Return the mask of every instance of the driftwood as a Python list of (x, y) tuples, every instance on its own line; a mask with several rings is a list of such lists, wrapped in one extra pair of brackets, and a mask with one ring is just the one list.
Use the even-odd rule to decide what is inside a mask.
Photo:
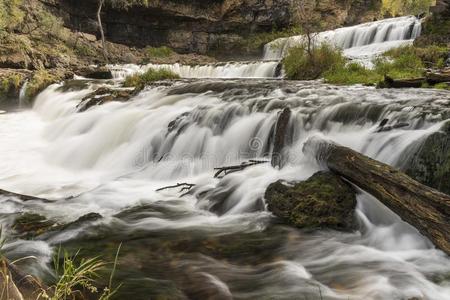
[(386, 125), (389, 121), (389, 119), (383, 119), (380, 123), (376, 131), (377, 132), (384, 132), (405, 127), (407, 127), (410, 125), (407, 123), (399, 123), (392, 125), (386, 126)]
[(384, 87), (391, 88), (420, 88), (426, 82), (426, 78), (401, 79), (394, 79), (388, 76), (385, 76), (384, 81)]
[(276, 124), (274, 139), (274, 147), (273, 147), (271, 163), (273, 167), (282, 167), (283, 162), (282, 161), (282, 151), (286, 144), (286, 138), (291, 112), (290, 108), (285, 108), (278, 117)]
[(32, 196), (15, 193), (0, 189), (0, 197), (17, 198), (23, 201), (39, 201), (48, 203), (53, 201), (46, 199)]
[(341, 146), (320, 138), (314, 137), (307, 140), (302, 152), (315, 156), (316, 160), (335, 172), (374, 196), (385, 205), (393, 211), (405, 221), (413, 226), (432, 241), (435, 245), (450, 256), (450, 196), (439, 192), (414, 180), (405, 174), (385, 164), (372, 159), (346, 147)]
[(446, 71), (438, 73), (428, 72), (426, 75), (427, 82), (431, 84), (446, 83), (450, 83), (450, 70), (446, 70)]
[(177, 183), (176, 185), (168, 186), (157, 189), (156, 191), (161, 191), (163, 190), (176, 188), (181, 187), (180, 191), (178, 192), (188, 191), (194, 187), (195, 185), (196, 184), (184, 183)]
[(224, 173), (224, 176), (230, 173), (231, 173), (243, 170), (248, 167), (260, 164), (269, 163), (269, 161), (249, 160), (248, 162), (244, 162), (239, 165), (227, 166), (216, 168), (213, 169), (218, 171), (214, 174), (214, 178), (219, 178), (222, 173)]

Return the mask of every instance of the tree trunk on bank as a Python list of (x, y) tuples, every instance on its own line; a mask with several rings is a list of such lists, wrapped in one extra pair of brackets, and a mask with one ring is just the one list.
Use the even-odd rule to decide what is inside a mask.
[(330, 141), (314, 137), (306, 142), (302, 152), (306, 154), (314, 155), (317, 161), (374, 196), (385, 205), (431, 240), (435, 245), (450, 256), (450, 196), (439, 192), (416, 181), (405, 174), (385, 164), (365, 156), (349, 148), (338, 145)]
[(291, 112), (290, 108), (285, 108), (280, 114), (277, 119), (275, 132), (274, 137), (274, 145), (272, 153), (271, 163), (273, 167), (282, 167), (284, 163), (282, 156), (283, 150), (286, 144), (286, 139)]
[(99, 0), (99, 3), (97, 13), (97, 20), (101, 36), (103, 53), (104, 58), (106, 62), (107, 64), (108, 62), (108, 53), (107, 53), (105, 37), (102, 23), (101, 16), (101, 12), (104, 2), (104, 0)]

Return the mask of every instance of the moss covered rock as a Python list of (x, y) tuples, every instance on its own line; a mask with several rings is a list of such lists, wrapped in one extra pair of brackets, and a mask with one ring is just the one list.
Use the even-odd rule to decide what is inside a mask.
[(27, 213), (22, 214), (16, 218), (12, 227), (16, 230), (19, 235), (24, 238), (29, 238), (37, 236), (47, 231), (56, 224), (55, 222), (47, 219), (47, 218), (41, 215), (33, 213)]
[(265, 195), (269, 210), (289, 224), (293, 225), (300, 228), (329, 228), (339, 230), (350, 230), (355, 227), (354, 210), (356, 206), (356, 194), (352, 187), (338, 176), (330, 172), (318, 172), (307, 180), (293, 185), (286, 185), (281, 181), (273, 182), (267, 189)]
[(450, 195), (450, 122), (447, 122), (441, 129), (441, 130), (430, 135), (426, 139), (412, 157), (405, 167), (405, 173), (424, 184), (437, 189), (445, 193)]

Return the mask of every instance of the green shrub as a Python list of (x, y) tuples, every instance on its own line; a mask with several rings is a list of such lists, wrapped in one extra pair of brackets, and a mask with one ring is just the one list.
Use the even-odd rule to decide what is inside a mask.
[(382, 0), (382, 13), (388, 13), (393, 16), (406, 15), (416, 15), (429, 12), (430, 6), (435, 3), (435, 0)]
[(324, 43), (319, 46), (313, 47), (309, 52), (306, 45), (301, 45), (290, 49), (287, 55), (283, 60), (283, 65), (288, 79), (299, 80), (311, 80), (319, 78), (326, 72), (345, 64), (345, 59), (341, 51), (328, 44)]
[[(252, 34), (245, 37), (237, 42), (234, 46), (237, 49), (246, 52), (252, 52), (261, 49), (264, 45), (277, 39), (282, 38), (298, 35), (302, 34), (302, 30), (298, 27), (293, 27), (278, 31), (274, 30), (270, 32), (264, 32)], [(220, 48), (221, 41), (218, 42)]]
[(450, 90), (450, 85), (447, 83), (439, 83), (435, 85), (434, 86), (433, 88), (437, 89)]
[(408, 53), (406, 53), (398, 57), (392, 59), (384, 58), (379, 58), (374, 61), (375, 67), (375, 71), (379, 74), (384, 76), (386, 75), (392, 78), (397, 79), (402, 79), (422, 77), (424, 74), (424, 67), (425, 67), (420, 58), (415, 55)]
[(6, 30), (11, 29), (20, 24), (23, 20), (24, 14), (20, 6), (22, 5), (23, 0), (0, 0), (0, 30)]
[(33, 75), (27, 86), (26, 93), (27, 99), (31, 99), (37, 95), (43, 90), (50, 85), (58, 81), (59, 78), (46, 70), (37, 70)]
[(180, 77), (179, 75), (169, 70), (165, 69), (153, 69), (151, 68), (142, 74), (136, 74), (128, 76), (125, 80), (123, 84), (124, 87), (135, 87), (139, 89), (143, 89), (146, 85), (155, 81), (164, 80), (179, 79)]
[(165, 58), (169, 57), (175, 53), (171, 48), (164, 46), (160, 47), (147, 47), (146, 50), (146, 54), (148, 58)]
[(417, 58), (421, 60), (423, 65), (427, 67), (433, 67), (440, 68), (444, 64), (450, 50), (446, 47), (432, 45), (424, 47), (420, 47), (410, 45), (392, 49), (384, 53), (385, 57), (393, 59), (397, 59), (408, 56), (409, 57), (414, 57), (415, 61)]
[(325, 71), (324, 77), (326, 82), (341, 85), (356, 84), (375, 85), (384, 78), (375, 71), (355, 62), (352, 62), (347, 64), (338, 65), (326, 72)]

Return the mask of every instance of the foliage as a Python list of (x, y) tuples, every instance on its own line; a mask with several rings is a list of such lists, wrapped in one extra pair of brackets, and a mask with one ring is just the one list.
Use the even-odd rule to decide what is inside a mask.
[(425, 47), (419, 47), (410, 45), (392, 49), (383, 54), (384, 56), (392, 59), (396, 59), (401, 58), (406, 56), (410, 57), (414, 57), (415, 60), (420, 59), (425, 66), (428, 67), (442, 68), (449, 53), (449, 48), (445, 47), (433, 45)]
[(164, 46), (160, 47), (148, 47), (145, 49), (147, 57), (150, 58), (165, 58), (169, 57), (175, 53), (171, 48)]
[[(54, 258), (54, 265), (57, 282), (46, 290), (42, 290), (37, 299), (61, 300), (74, 299), (78, 296), (83, 295), (83, 291), (86, 290), (93, 294), (97, 294), (99, 292), (95, 284), (100, 272), (104, 270), (107, 264), (98, 257), (86, 259), (78, 259), (78, 251), (74, 256), (70, 256), (65, 250), (62, 260), (62, 265), (60, 265), (61, 253), (61, 248), (59, 248)], [(118, 260), (118, 256), (120, 251), (121, 245), (118, 246), (112, 271), (110, 275), (108, 286), (104, 288), (98, 299), (101, 300), (109, 300), (115, 294), (116, 294), (121, 285), (115, 288), (114, 289), (112, 283)]]
[(270, 32), (264, 32), (252, 34), (237, 42), (235, 46), (236, 48), (246, 52), (250, 52), (261, 49), (264, 45), (277, 39), (282, 38), (288, 37), (296, 35), (300, 35), (303, 31), (298, 27), (292, 27), (282, 30), (274, 30)]
[(382, 0), (382, 10), (384, 13), (388, 13), (393, 16), (406, 15), (417, 15), (428, 12), (431, 5), (435, 4), (435, 0)]
[(148, 6), (149, 4), (149, 0), (106, 0), (107, 4), (114, 8), (125, 9), (127, 9), (133, 6)]
[(49, 85), (57, 81), (58, 80), (57, 76), (54, 75), (45, 70), (42, 69), (35, 72), (32, 77), (27, 86), (26, 93), (27, 98), (30, 99), (37, 95), (38, 93), (44, 89)]
[(24, 0), (0, 0), (0, 31), (5, 30), (10, 30), (22, 22), (24, 14), (20, 6)]
[(414, 55), (415, 54), (406, 53), (392, 59), (384, 58), (379, 58), (375, 60), (375, 70), (378, 74), (382, 75), (386, 75), (392, 78), (399, 79), (404, 79), (422, 77), (424, 74), (424, 66), (420, 58)]
[(167, 69), (153, 69), (151, 68), (142, 74), (135, 74), (127, 77), (124, 82), (123, 87), (135, 87), (139, 89), (143, 89), (146, 85), (155, 81), (177, 79), (181, 77), (177, 74)]
[(22, 75), (17, 73), (18, 74), (12, 74), (9, 76), (2, 79), (0, 83), (0, 93), (7, 93), (11, 91), (12, 90), (18, 90), (23, 79), (23, 77)]
[(433, 86), (435, 87), (433, 88), (437, 89), (450, 90), (450, 85), (447, 83), (439, 83)]
[(372, 85), (382, 80), (384, 76), (360, 64), (355, 62), (350, 62), (352, 63), (338, 65), (328, 71), (324, 75), (324, 77), (328, 83), (336, 84), (340, 85), (347, 84), (359, 84)]
[(294, 47), (289, 50), (287, 55), (283, 60), (283, 65), (288, 79), (301, 80), (310, 80), (320, 78), (324, 73), (345, 63), (345, 59), (341, 51), (326, 43), (323, 43), (318, 46), (314, 47), (309, 51), (306, 44)]

